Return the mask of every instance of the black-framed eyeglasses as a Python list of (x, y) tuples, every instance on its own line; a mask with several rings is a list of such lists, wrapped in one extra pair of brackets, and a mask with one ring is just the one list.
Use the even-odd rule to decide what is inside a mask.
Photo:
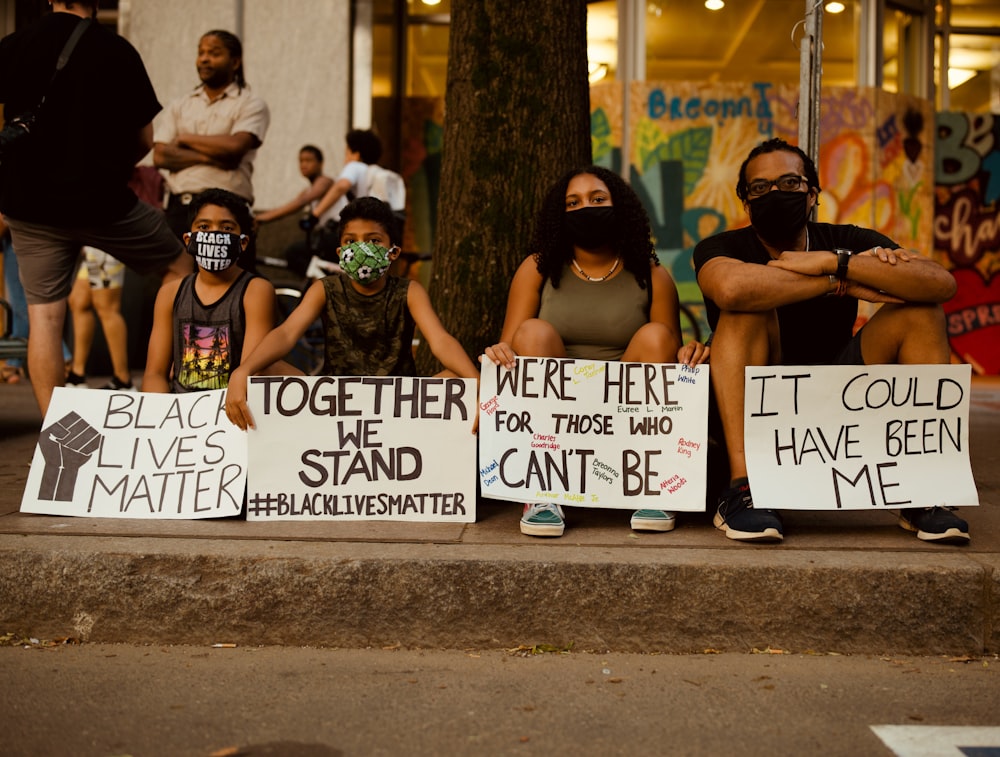
[(798, 190), (803, 182), (807, 181), (807, 177), (801, 175), (791, 174), (785, 174), (774, 180), (758, 179), (748, 183), (748, 194), (751, 196), (761, 196), (769, 192), (773, 186), (777, 186), (779, 190), (789, 192)]

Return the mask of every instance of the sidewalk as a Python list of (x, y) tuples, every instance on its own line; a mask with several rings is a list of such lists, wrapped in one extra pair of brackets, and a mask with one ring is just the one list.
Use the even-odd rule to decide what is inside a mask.
[(40, 638), (74, 637), (97, 642), (281, 645), (489, 648), (544, 644), (588, 650), (679, 653), (760, 649), (873, 654), (976, 654), (1000, 652), (1000, 379), (973, 379), (971, 431), (972, 464), (982, 507), (962, 510), (973, 536), (970, 546), (927, 545), (899, 528), (889, 512), (785, 513), (786, 539), (780, 546), (731, 542), (712, 527), (710, 514), (680, 514), (675, 532), (639, 535), (628, 528), (629, 511), (568, 511), (568, 528), (561, 540), (539, 540), (519, 534), (520, 507), (484, 500), (476, 524), (349, 523), (249, 523), (235, 520), (161, 521), (73, 518), (19, 514), (20, 499), (41, 421), (28, 383), (0, 387), (0, 633), (16, 632)]

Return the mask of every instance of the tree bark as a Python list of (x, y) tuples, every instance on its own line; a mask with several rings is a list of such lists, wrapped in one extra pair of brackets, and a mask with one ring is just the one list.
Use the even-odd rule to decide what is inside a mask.
[[(452, 5), (440, 196), (430, 295), (442, 322), (474, 359), (500, 337), (509, 284), (518, 264), (533, 251), (528, 249), (534, 218), (548, 187), (564, 172), (591, 162), (585, 0), (548, 0), (536, 3), (511, 2), (507, 0), (462, 0)], [(425, 344), (418, 353), (418, 367), (424, 375), (440, 369)]]

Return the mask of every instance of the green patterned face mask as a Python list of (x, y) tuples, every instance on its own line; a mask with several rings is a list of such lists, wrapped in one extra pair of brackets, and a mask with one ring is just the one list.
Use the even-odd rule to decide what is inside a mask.
[(391, 250), (374, 243), (365, 241), (356, 241), (340, 246), (340, 265), (343, 271), (352, 279), (361, 284), (368, 284), (377, 281), (387, 270), (391, 262), (390, 257)]

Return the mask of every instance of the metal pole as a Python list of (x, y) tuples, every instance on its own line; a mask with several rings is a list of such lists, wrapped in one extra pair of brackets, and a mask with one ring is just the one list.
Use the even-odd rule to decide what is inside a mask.
[(645, 26), (646, 3), (642, 0), (618, 0), (618, 11), (619, 25), (617, 49), (617, 78), (623, 89), (623, 111), (625, 115), (622, 134), (622, 159), (621, 174), (626, 181), (630, 181), (631, 170), (630, 153), (632, 146), (628, 127), (630, 110), (631, 82), (645, 80), (645, 59), (646, 55)]
[(798, 130), (799, 146), (814, 162), (818, 164), (820, 127), (820, 109), (822, 70), (822, 0), (806, 0), (806, 14), (804, 22), (804, 34), (800, 42), (800, 84), (798, 118)]

